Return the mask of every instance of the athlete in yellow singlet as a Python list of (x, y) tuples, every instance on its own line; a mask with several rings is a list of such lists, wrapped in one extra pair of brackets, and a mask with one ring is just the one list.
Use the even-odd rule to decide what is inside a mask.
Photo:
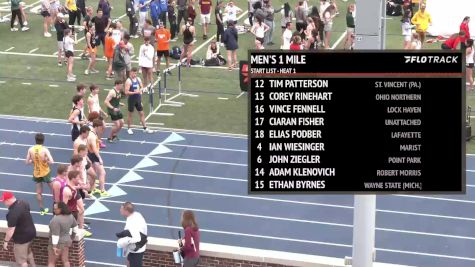
[(29, 164), (33, 163), (33, 180), (36, 184), (36, 196), (40, 209), (40, 214), (43, 215), (47, 214), (49, 210), (48, 208), (44, 208), (42, 195), (43, 191), (43, 183), (47, 183), (51, 191), (51, 182), (50, 169), (49, 164), (54, 163), (53, 159), (48, 149), (43, 146), (44, 140), (44, 135), (38, 132), (35, 136), (36, 145), (30, 148), (27, 155), (26, 159), (26, 163)]

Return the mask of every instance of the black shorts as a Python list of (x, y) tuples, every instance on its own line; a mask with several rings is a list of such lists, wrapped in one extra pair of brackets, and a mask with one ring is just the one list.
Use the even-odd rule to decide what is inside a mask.
[(74, 53), (73, 52), (68, 50), (68, 51), (65, 52), (65, 54), (66, 58), (73, 57), (74, 57)]
[(100, 162), (97, 156), (93, 153), (88, 153), (88, 155), (87, 155), (90, 160), (93, 164), (97, 162), (98, 163)]
[(85, 195), (86, 197), (84, 190), (83, 189), (79, 189), (78, 192), (78, 194), (76, 194), (80, 197), (77, 199), (82, 198), (80, 199), (85, 199)]
[(466, 67), (469, 68), (473, 68), (474, 67), (474, 63), (468, 63)]
[(91, 166), (92, 165), (88, 162), (85, 167), (86, 168), (86, 172)]
[(128, 110), (129, 112), (133, 112), (135, 107), (139, 112), (143, 111), (143, 105), (142, 107), (141, 97), (129, 97), (128, 100)]
[(120, 111), (116, 112), (111, 111), (109, 110), (108, 114), (109, 114), (112, 121), (115, 121), (123, 119), (123, 115)]
[(163, 57), (161, 56), (169, 57), (170, 55), (169, 50), (165, 50), (161, 51), (157, 51), (157, 57)]
[(41, 15), (44, 17), (50, 17), (51, 16), (49, 12), (47, 11), (41, 11)]
[(106, 34), (105, 32), (101, 33), (97, 33), (96, 31), (95, 41), (96, 41), (95, 45), (98, 46), (100, 46), (101, 42), (103, 46), (104, 44), (105, 46), (105, 38)]
[(256, 37), (256, 40), (260, 42), (262, 46), (264, 43), (264, 38), (260, 38)]
[(79, 130), (75, 127), (73, 127), (71, 131), (71, 135), (73, 143), (76, 139), (77, 139), (80, 134)]
[(129, 260), (130, 267), (139, 267), (143, 266), (143, 259), (144, 253), (129, 253), (127, 257), (128, 262)]

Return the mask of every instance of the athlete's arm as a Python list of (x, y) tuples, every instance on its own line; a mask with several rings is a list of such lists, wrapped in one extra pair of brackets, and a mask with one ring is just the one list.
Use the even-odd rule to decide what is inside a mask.
[(63, 193), (63, 200), (61, 200), (65, 203), (69, 203), (67, 202), (69, 201), (71, 197), (71, 193), (72, 193), (69, 188), (65, 187), (67, 188), (64, 188)]
[[(87, 101), (88, 109), (89, 113), (91, 113), (93, 108), (94, 101), (93, 99), (89, 97)], [(89, 40), (88, 42), (88, 47), (89, 45)]]
[(53, 190), (54, 202), (58, 203), (59, 201), (60, 203), (59, 195), (60, 197), (60, 183), (56, 182), (55, 183), (54, 181), (52, 186)]
[(31, 164), (33, 161), (31, 155), (31, 148), (30, 148), (27, 153), (27, 156), (25, 162), (27, 164)]
[(105, 100), (104, 99), (104, 103), (106, 106), (107, 107), (111, 109), (115, 109), (114, 108), (110, 103), (111, 100), (113, 96), (112, 94), (114, 93), (113, 90), (115, 89), (113, 89), (109, 91), (107, 96)]
[(129, 90), (131, 85), (130, 80), (131, 79), (127, 79), (125, 83), (124, 90), (125, 94), (127, 95), (131, 95), (135, 94), (134, 92), (130, 92)]
[[(86, 40), (87, 48), (88, 48), (92, 49), (90, 41), (91, 41), (91, 34), (92, 33), (88, 32), (86, 34)], [(89, 105), (89, 101), (88, 99), (88, 103)]]
[(81, 124), (82, 126), (83, 122), (78, 120), (74, 118), (78, 116), (80, 111), (78, 110), (74, 110), (71, 114), (68, 120), (70, 123), (75, 124)]
[(45, 149), (45, 160), (49, 163), (51, 164), (55, 162), (54, 161), (50, 152), (46, 147)]

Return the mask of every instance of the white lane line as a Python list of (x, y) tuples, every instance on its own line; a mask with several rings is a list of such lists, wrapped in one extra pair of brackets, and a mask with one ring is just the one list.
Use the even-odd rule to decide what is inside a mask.
[[(27, 10), (25, 9), (30, 8), (41, 2), (43, 0), (39, 0), (29, 5), (23, 6), (24, 10)], [(12, 15), (11, 13), (6, 15), (5, 14), (4, 18), (10, 17)]]
[[(125, 154), (123, 152), (119, 152), (101, 151), (101, 154), (117, 155), (122, 156), (126, 156), (138, 157), (143, 158), (148, 156), (149, 157), (155, 159), (163, 159), (180, 161), (195, 162), (209, 164), (226, 165), (242, 167), (246, 167), (247, 169), (247, 164), (236, 163), (228, 162), (210, 161), (206, 160), (201, 160), (185, 158), (181, 158), (161, 156), (155, 156), (139, 154), (135, 154), (131, 153)], [(31, 147), (31, 144), (24, 144), (4, 142), (3, 144), (5, 145), (25, 147)], [(72, 149), (70, 148), (57, 147), (51, 146), (47, 146), (51, 150), (61, 150), (72, 151)]]
[(6, 48), (5, 52), (8, 52), (14, 49), (16, 47), (11, 47), (7, 49)]
[[(126, 267), (126, 265), (113, 264), (113, 263), (102, 262), (90, 261), (86, 260), (85, 263), (93, 264), (98, 265), (108, 266), (121, 267)], [(85, 239), (87, 243), (87, 240), (91, 240), (91, 238), (87, 238)], [(116, 243), (118, 242), (112, 241), (109, 243)]]
[(449, 255), (437, 254), (430, 253), (416, 252), (410, 251), (396, 250), (390, 249), (376, 248), (377, 251), (389, 252), (396, 253), (406, 254), (422, 256), (426, 256), (442, 258), (454, 259), (461, 260), (471, 261), (475, 261), (475, 258), (463, 257), (453, 256)]
[(50, 83), (49, 87), (54, 87), (55, 88), (59, 87), (59, 85), (51, 84)]
[(27, 53), (31, 54), (38, 50), (39, 50), (39, 48), (35, 48), (31, 50)]
[(6, 81), (0, 81), (0, 84), (6, 83)]
[(347, 33), (345, 32), (347, 31), (343, 32), (339, 38), (333, 45), (331, 48), (333, 51), (343, 39), (344, 38), (345, 38)]
[[(157, 129), (169, 132), (174, 132), (192, 135), (201, 135), (213, 137), (228, 138), (245, 139), (249, 136), (242, 134), (227, 133), (219, 132), (204, 131), (198, 130), (193, 130), (173, 128), (158, 127)], [(4, 119), (17, 120), (31, 121), (36, 122), (48, 122), (62, 124), (70, 124), (67, 120), (38, 117), (27, 116), (7, 115), (0, 115), (0, 118)], [(2, 54), (1, 50), (0, 54)]]
[(239, 98), (244, 94), (246, 93), (243, 91), (237, 96), (235, 97), (237, 98)]
[(219, 100), (228, 100), (229, 98), (218, 97)]
[(31, 83), (25, 82), (20, 83), (23, 85), (33, 85)]
[(465, 200), (458, 199), (454, 199), (438, 197), (427, 197), (423, 196), (405, 195), (395, 195), (395, 196), (407, 198), (412, 198), (430, 200), (435, 200), (453, 202), (462, 203), (475, 204), (475, 201)]
[[(203, 192), (199, 192), (195, 191), (174, 189), (142, 186), (126, 184), (122, 184), (121, 186), (131, 187), (144, 188), (155, 190), (169, 191), (176, 192), (182, 192), (194, 194), (198, 194), (218, 196), (239, 198), (252, 199), (267, 201), (288, 203), (302, 205), (318, 206), (334, 208), (353, 209), (353, 206), (336, 205), (323, 203), (313, 202), (305, 202), (289, 200), (285, 200), (269, 198), (253, 197), (237, 195), (223, 194), (219, 193)], [(376, 211), (381, 213), (385, 213), (403, 215), (408, 215), (413, 216), (433, 218), (455, 220), (460, 220), (464, 221), (475, 222), (475, 218), (459, 217), (434, 214), (429, 214), (417, 212), (410, 212), (390, 210), (377, 209)], [(2, 174), (14, 176), (18, 176), (31, 177), (31, 175), (28, 175), (9, 173), (0, 172)], [(23, 160), (22, 158), (17, 160)]]
[[(238, 152), (247, 153), (247, 150), (235, 149), (226, 148), (214, 147), (202, 146), (183, 144), (168, 144), (167, 142), (166, 146), (186, 147), (189, 148), (203, 149), (216, 150), (223, 151)], [(141, 141), (124, 139), (120, 139), (121, 142), (125, 142), (136, 143), (146, 144), (159, 145), (160, 143), (161, 142), (157, 142)], [(49, 135), (61, 137), (65, 137), (70, 138), (70, 135), (54, 133), (42, 133), (45, 135)], [(18, 132), (17, 130), (1, 129), (0, 127), (0, 133), (1, 131), (10, 132)], [(25, 131), (22, 133), (31, 134), (36, 134), (36, 132), (32, 131)]]

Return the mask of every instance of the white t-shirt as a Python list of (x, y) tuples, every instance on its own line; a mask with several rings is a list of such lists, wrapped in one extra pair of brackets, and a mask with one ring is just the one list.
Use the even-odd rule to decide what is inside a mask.
[(231, 7), (232, 6), (227, 6), (225, 9), (225, 13), (227, 14), (226, 19), (227, 17), (226, 21), (236, 21), (237, 19), (237, 12), (242, 10), (240, 8), (234, 5)]
[(114, 29), (113, 31), (112, 29), (112, 34), (111, 36), (114, 41), (114, 42), (116, 45), (119, 44), (122, 38), (122, 32), (120, 30)]
[(330, 5), (329, 1), (324, 1), (326, 2), (320, 2), (320, 8), (319, 10), (320, 14), (319, 14), (321, 18), (325, 17), (323, 15), (324, 12)]
[[(148, 235), (147, 230), (147, 225), (144, 218), (143, 217), (140, 213), (135, 211), (128, 218), (127, 216), (126, 224), (124, 230), (129, 230), (130, 233), (132, 237), (131, 238), (129, 242), (133, 244), (139, 242), (141, 239), (140, 233), (145, 234), (143, 235)], [(130, 251), (130, 253), (141, 253), (145, 252), (146, 248), (146, 244), (143, 247), (136, 251)]]
[(473, 45), (471, 48), (472, 50), (470, 54), (466, 54), (466, 64), (472, 64), (474, 63), (474, 59), (475, 51)]
[(141, 67), (152, 68), (153, 66), (153, 60), (155, 52), (155, 50), (153, 46), (151, 44), (147, 45), (143, 44), (144, 45), (141, 45), (139, 53), (139, 66)]
[(64, 39), (64, 47), (65, 51), (70, 51), (74, 52), (74, 39), (69, 36), (66, 36)]
[(255, 23), (254, 28), (256, 38), (264, 38), (264, 26), (260, 25), (257, 23)]
[(292, 31), (286, 28), (283, 34), (283, 40), (282, 49), (287, 50), (291, 49), (290, 48), (291, 41), (292, 37)]

